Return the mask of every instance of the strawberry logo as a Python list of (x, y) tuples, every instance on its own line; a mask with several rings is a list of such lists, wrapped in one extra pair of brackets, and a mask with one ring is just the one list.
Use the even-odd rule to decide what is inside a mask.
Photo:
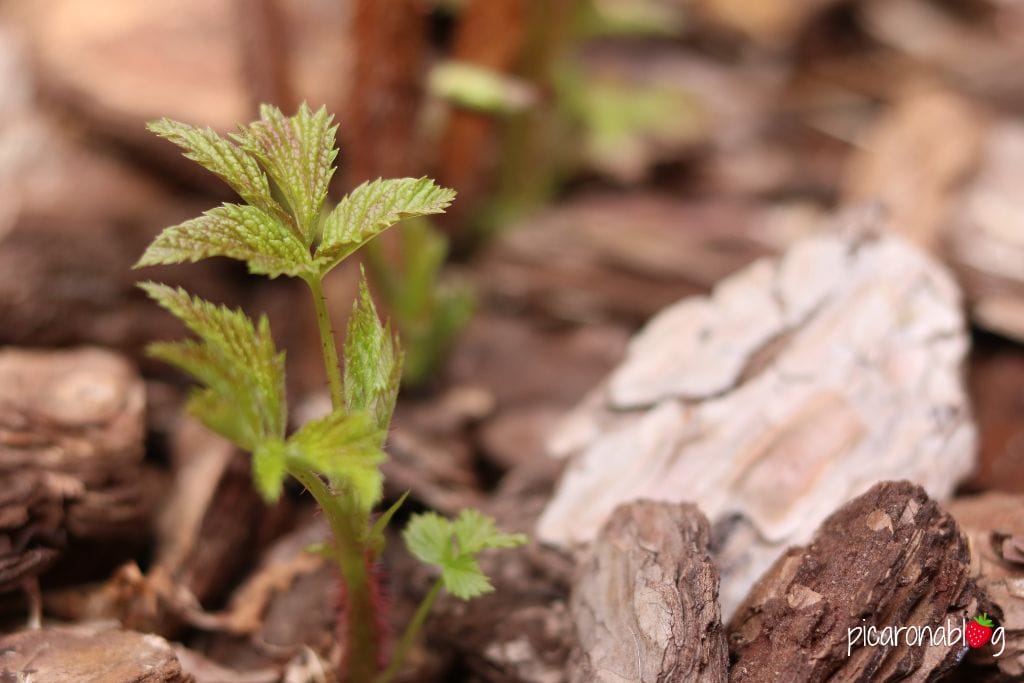
[(987, 644), (991, 637), (993, 630), (993, 621), (984, 613), (976, 617), (970, 622), (966, 623), (965, 635), (968, 645), (972, 648), (978, 648)]

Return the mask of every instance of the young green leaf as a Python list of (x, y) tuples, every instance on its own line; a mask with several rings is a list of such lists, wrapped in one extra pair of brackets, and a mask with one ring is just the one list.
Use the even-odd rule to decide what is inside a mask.
[(524, 534), (509, 534), (500, 532), (496, 529), (495, 520), (472, 508), (462, 510), (452, 524), (452, 528), (460, 550), (464, 553), (475, 554), (485, 549), (512, 548), (526, 543), (527, 539)]
[(253, 475), (257, 489), (266, 502), (274, 503), (280, 496), (284, 479), (286, 474), (287, 454), (285, 443), (278, 439), (269, 439), (258, 445), (253, 452)]
[(275, 277), (282, 274), (297, 276), (312, 272), (312, 262), (308, 248), (279, 220), (256, 207), (236, 204), (224, 204), (206, 212), (202, 216), (165, 229), (150, 245), (135, 267), (196, 261), (210, 257), (223, 256), (247, 262), (250, 272)]
[(199, 337), (200, 341), (167, 342), (151, 345), (149, 354), (177, 366), (199, 380), (206, 388), (194, 393), (189, 406), (191, 411), (211, 428), (250, 451), (267, 439), (283, 439), (286, 421), (284, 378), (284, 353), (277, 353), (266, 318), (262, 317), (256, 325), (240, 310), (233, 310), (191, 297), (182, 289), (150, 282), (138, 285), (159, 304), (177, 317)]
[(149, 131), (174, 143), (184, 150), (184, 156), (196, 162), (222, 179), (248, 203), (259, 208), (272, 215), (284, 218), (286, 214), (273, 198), (267, 178), (253, 157), (236, 145), (220, 136), (210, 128), (198, 128), (166, 118), (146, 124)]
[(379, 515), (371, 528), (368, 539), (378, 557), (383, 552), (386, 540), (384, 532), (393, 517), (404, 503), (411, 490), (406, 490), (399, 499), (394, 502), (388, 509)]
[(260, 119), (243, 128), (233, 137), (243, 148), (257, 159), (277, 185), (298, 221), (305, 244), (310, 246), (316, 235), (317, 224), (334, 170), (333, 162), (338, 152), (335, 143), (337, 125), (332, 126), (333, 117), (322, 107), (313, 113), (304, 102), (294, 116), (285, 117), (277, 106), (263, 105), (260, 109)]
[(334, 486), (346, 490), (353, 498), (358, 510), (367, 515), (382, 495), (383, 476), (378, 466), (387, 458), (381, 448), (383, 440), (383, 430), (370, 415), (364, 412), (346, 413), (337, 410), (321, 419), (310, 421), (288, 439), (288, 455), (327, 476)]
[(335, 207), (325, 220), (321, 242), (316, 251), (315, 258), (321, 273), (325, 273), (368, 241), (384, 230), (405, 218), (442, 213), (455, 197), (454, 190), (438, 186), (428, 177), (391, 179), (366, 182), (356, 188)]
[(364, 274), (360, 282), (360, 291), (349, 320), (344, 350), (345, 363), (344, 372), (344, 397), (348, 412), (365, 411), (371, 415), (380, 429), (385, 430), (390, 422), (400, 385), (402, 357), (389, 328), (380, 322)]
[(456, 335), (469, 319), (476, 304), (471, 288), (456, 280), (444, 280), (442, 271), (447, 253), (447, 239), (433, 228), (425, 217), (405, 221), (399, 228), (401, 259), (395, 259), (393, 254), (386, 254), (380, 242), (371, 242), (365, 247), (366, 261), (372, 280), (385, 301), (399, 332), (404, 351), (403, 380), (407, 386), (421, 383), (435, 371)]
[(431, 512), (413, 516), (403, 532), (403, 538), (410, 552), (423, 562), (440, 568), (442, 581), (446, 590), (457, 597), (466, 600), (493, 591), (493, 587), (476, 560), (476, 554), (487, 548), (509, 548), (524, 544), (527, 540), (524, 534), (504, 534), (496, 530), (494, 520), (474, 510), (468, 509), (462, 511), (457, 519), (453, 522)]

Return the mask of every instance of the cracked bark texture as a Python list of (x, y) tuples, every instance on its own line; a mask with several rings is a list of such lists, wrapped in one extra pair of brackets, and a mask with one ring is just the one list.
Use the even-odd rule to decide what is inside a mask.
[(732, 663), (729, 679), (735, 683), (771, 681), (933, 681), (957, 663), (968, 649), (962, 638), (951, 645), (911, 646), (903, 638), (898, 645), (854, 646), (848, 656), (848, 628), (864, 627), (956, 625), (974, 616), (979, 606), (978, 590), (969, 577), (969, 555), (966, 541), (954, 520), (918, 486), (905, 482), (881, 482), (828, 517), (809, 546), (792, 547), (780, 558), (751, 591), (728, 626)]
[(580, 645), (569, 680), (578, 683), (595, 681), (599, 683), (693, 681), (707, 682), (726, 681), (728, 656), (718, 601), (718, 574), (708, 554), (709, 526), (706, 517), (694, 506), (642, 501), (618, 507), (597, 538), (579, 572), (570, 604)]
[(563, 421), (548, 443), (552, 453), (571, 459), (557, 490), (538, 523), (539, 538), (562, 547), (591, 541), (617, 504), (638, 499), (696, 503), (712, 522), (713, 553), (722, 575), (722, 613), (728, 616), (760, 575), (791, 544), (808, 542), (819, 524), (839, 506), (883, 479), (908, 479), (921, 484), (932, 497), (944, 501), (973, 466), (975, 435), (960, 371), (968, 344), (957, 287), (944, 269), (903, 239), (889, 235), (877, 213), (866, 210), (845, 213), (828, 229), (799, 242), (778, 259), (762, 259), (717, 284), (710, 296), (685, 298), (659, 313), (631, 342), (624, 362)]
[(23, 631), (0, 638), (0, 683), (59, 683), (69, 681), (83, 681), (121, 683), (195, 683), (194, 676), (183, 671), (175, 652), (166, 640), (157, 636), (116, 629), (109, 626), (84, 624), (75, 627), (51, 628)]
[(954, 499), (947, 507), (968, 537), (971, 551), (970, 575), (999, 612), (993, 615), (999, 625), (1005, 627), (1005, 650), (996, 658), (992, 645), (970, 653), (968, 664), (995, 670), (976, 673), (977, 677), (992, 681), (1000, 680), (1011, 681), (1024, 679), (1024, 496), (993, 492), (974, 497)]
[(53, 352), (0, 350), (0, 591), (7, 590), (46, 569), (59, 555), (67, 536), (95, 540), (130, 539), (143, 533), (151, 507), (142, 468), (144, 391), (141, 379), (127, 361), (115, 354), (96, 348)]

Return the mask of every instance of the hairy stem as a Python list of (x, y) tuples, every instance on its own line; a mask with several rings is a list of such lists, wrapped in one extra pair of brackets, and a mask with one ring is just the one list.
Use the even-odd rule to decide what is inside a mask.
[(373, 680), (377, 672), (378, 648), (375, 613), (363, 545), (359, 540), (360, 536), (356, 519), (346, 512), (339, 500), (315, 472), (301, 465), (296, 464), (289, 468), (289, 473), (309, 491), (325, 513), (337, 546), (337, 559), (346, 590), (347, 641), (345, 645), (348, 680), (354, 683), (367, 683)]
[[(338, 564), (346, 590), (346, 633), (349, 640), (345, 643), (348, 680), (352, 683), (367, 683), (373, 680), (378, 670), (378, 635), (376, 631), (377, 620), (367, 568), (366, 548), (361, 539), (365, 536), (366, 519), (349, 511), (316, 472), (299, 463), (288, 470), (313, 496), (327, 517), (336, 545)], [(320, 278), (311, 277), (306, 280), (314, 300), (325, 367), (329, 383), (333, 410), (344, 408), (342, 381), (333, 330)]]
[(386, 670), (375, 678), (373, 683), (388, 683), (399, 671), (410, 649), (417, 639), (424, 623), (442, 589), (442, 579), (438, 578), (428, 593), (420, 603), (412, 619), (407, 626)]
[(337, 410), (343, 407), (342, 379), (334, 335), (321, 282), (318, 277), (304, 278), (311, 292), (314, 301), (325, 367), (329, 383), (332, 402), (332, 407)]

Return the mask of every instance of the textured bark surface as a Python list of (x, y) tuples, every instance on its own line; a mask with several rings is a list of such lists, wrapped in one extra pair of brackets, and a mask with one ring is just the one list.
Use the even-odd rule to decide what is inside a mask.
[(969, 555), (966, 541), (953, 519), (919, 487), (907, 482), (882, 482), (826, 519), (809, 546), (790, 548), (756, 584), (737, 611), (728, 628), (733, 663), (729, 677), (734, 683), (772, 681), (931, 681), (953, 666), (968, 649), (961, 639), (952, 644), (908, 646), (905, 635), (897, 644), (869, 646), (854, 644), (848, 656), (849, 629), (858, 627), (919, 626), (961, 625), (963, 619), (973, 617), (979, 605), (977, 588), (969, 577)]
[(571, 607), (581, 651), (570, 680), (579, 683), (698, 681), (709, 683), (727, 681), (728, 651), (718, 603), (718, 573), (708, 553), (709, 525), (703, 514), (694, 506), (641, 501), (617, 508), (595, 541), (586, 560), (582, 563), (574, 586)]
[(174, 650), (164, 639), (154, 635), (113, 629), (109, 627), (84, 625), (71, 628), (50, 628), (21, 632), (0, 638), (0, 681), (13, 683), (23, 681), (38, 683), (65, 683), (69, 681), (89, 681), (117, 683), (194, 683), (195, 679), (183, 671)]
[(142, 466), (144, 392), (142, 382), (128, 362), (114, 353), (90, 348), (63, 352), (42, 352), (7, 349), (0, 352), (0, 591), (12, 588), (21, 580), (36, 575), (54, 561), (68, 534), (79, 539), (108, 540), (142, 536), (153, 505), (147, 494)]
[(1005, 629), (1005, 650), (997, 657), (992, 656), (999, 648), (992, 645), (972, 653), (968, 660), (969, 665), (996, 669), (1001, 678), (989, 670), (977, 675), (985, 680), (1024, 680), (1024, 495), (1012, 495), (1000, 493), (987, 493), (976, 497), (955, 499), (948, 504), (948, 509), (968, 537), (971, 553), (970, 575), (1000, 613), (993, 618)]
[(558, 489), (537, 527), (544, 541), (565, 545), (592, 540), (611, 511), (620, 503), (640, 498), (697, 503), (712, 521), (715, 555), (722, 574), (723, 613), (728, 615), (755, 580), (788, 545), (807, 542), (826, 515), (879, 480), (907, 478), (922, 484), (931, 496), (944, 500), (973, 466), (975, 436), (961, 379), (961, 364), (968, 344), (955, 285), (943, 269), (902, 239), (877, 234), (884, 227), (871, 213), (847, 215), (834, 230), (800, 241), (780, 259), (761, 260), (718, 284), (710, 296), (685, 299), (660, 312), (632, 341), (624, 361), (563, 423), (549, 442), (553, 452), (571, 459)]

